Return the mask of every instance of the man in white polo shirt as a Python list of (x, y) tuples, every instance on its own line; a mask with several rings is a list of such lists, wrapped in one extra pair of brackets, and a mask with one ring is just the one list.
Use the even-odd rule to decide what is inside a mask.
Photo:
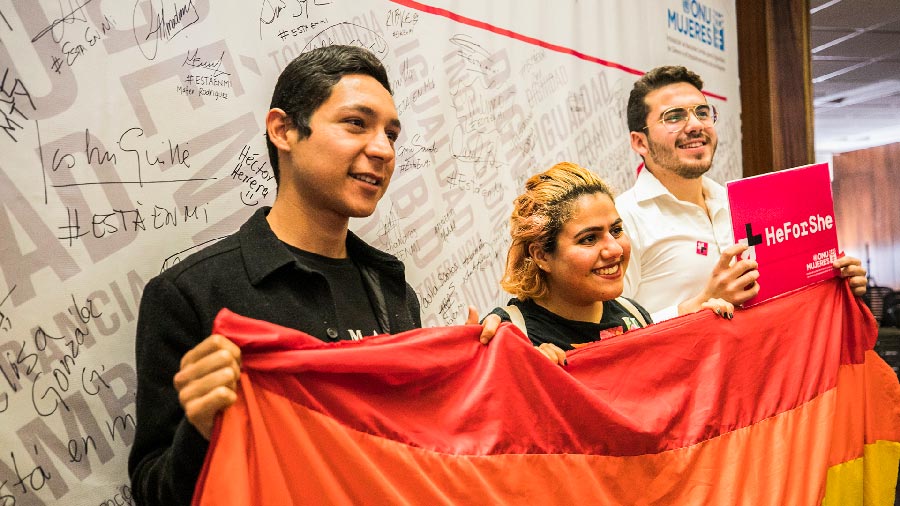
[[(639, 301), (651, 314), (655, 322), (696, 311), (701, 303), (713, 297), (739, 305), (756, 295), (759, 289), (757, 265), (754, 260), (739, 258), (746, 246), (735, 245), (725, 188), (703, 175), (711, 168), (717, 142), (715, 126), (717, 112), (702, 93), (702, 79), (685, 67), (668, 66), (656, 68), (645, 74), (636, 82), (629, 98), (627, 113), (632, 149), (642, 157), (644, 164), (633, 187), (616, 198), (616, 205), (632, 243), (631, 263), (626, 273), (624, 295)], [(866, 292), (866, 272), (858, 258), (842, 257), (833, 264), (849, 282), (858, 297)]]

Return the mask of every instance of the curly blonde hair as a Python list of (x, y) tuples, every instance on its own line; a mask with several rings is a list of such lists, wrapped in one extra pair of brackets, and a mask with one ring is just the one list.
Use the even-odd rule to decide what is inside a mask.
[(505, 273), (500, 283), (502, 288), (522, 300), (540, 298), (547, 294), (546, 273), (540, 269), (532, 259), (529, 250), (531, 244), (536, 244), (549, 254), (556, 250), (558, 236), (566, 222), (571, 218), (574, 211), (573, 203), (579, 196), (602, 193), (614, 200), (614, 194), (608, 185), (591, 171), (571, 162), (561, 162), (542, 173), (533, 176), (526, 181), (525, 192), (516, 198), (510, 220), (510, 234), (512, 240), (507, 257)]

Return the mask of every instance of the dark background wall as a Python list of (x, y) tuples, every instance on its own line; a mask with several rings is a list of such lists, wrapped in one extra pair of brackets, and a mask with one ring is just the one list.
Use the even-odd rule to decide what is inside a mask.
[(900, 161), (900, 142), (888, 145), (834, 155), (833, 162), (834, 175), (833, 188), (838, 225), (839, 244), (846, 250), (860, 251), (864, 262), (867, 255), (870, 260), (870, 278), (878, 285), (900, 290), (900, 196), (900, 177), (897, 166)]

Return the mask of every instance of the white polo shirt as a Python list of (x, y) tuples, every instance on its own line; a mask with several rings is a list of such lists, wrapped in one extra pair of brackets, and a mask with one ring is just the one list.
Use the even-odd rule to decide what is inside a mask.
[(616, 208), (624, 223), (624, 229), (632, 244), (631, 259), (625, 275), (624, 295), (635, 300), (648, 310), (656, 322), (678, 316), (677, 304), (695, 295), (704, 288), (723, 250), (734, 243), (726, 188), (703, 176), (702, 183), (709, 215), (697, 205), (679, 200), (666, 189), (650, 171), (644, 168), (640, 173), (633, 187), (615, 199)]

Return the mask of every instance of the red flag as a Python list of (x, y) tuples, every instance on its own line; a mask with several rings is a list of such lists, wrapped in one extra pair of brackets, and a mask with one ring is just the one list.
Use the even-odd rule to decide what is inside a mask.
[(214, 329), (242, 347), (243, 365), (238, 403), (226, 411), (216, 429), (194, 500), (195, 505), (366, 504), (743, 504), (764, 505), (879, 504), (893, 497), (900, 454), (900, 386), (893, 371), (871, 350), (877, 335), (873, 318), (842, 281), (831, 280), (737, 313), (734, 320), (724, 320), (707, 311), (657, 324), (569, 352), (566, 368), (549, 363), (514, 326), (504, 324), (488, 347), (477, 342), (478, 326), (425, 329), (346, 342), (324, 343), (300, 332), (222, 311)]

